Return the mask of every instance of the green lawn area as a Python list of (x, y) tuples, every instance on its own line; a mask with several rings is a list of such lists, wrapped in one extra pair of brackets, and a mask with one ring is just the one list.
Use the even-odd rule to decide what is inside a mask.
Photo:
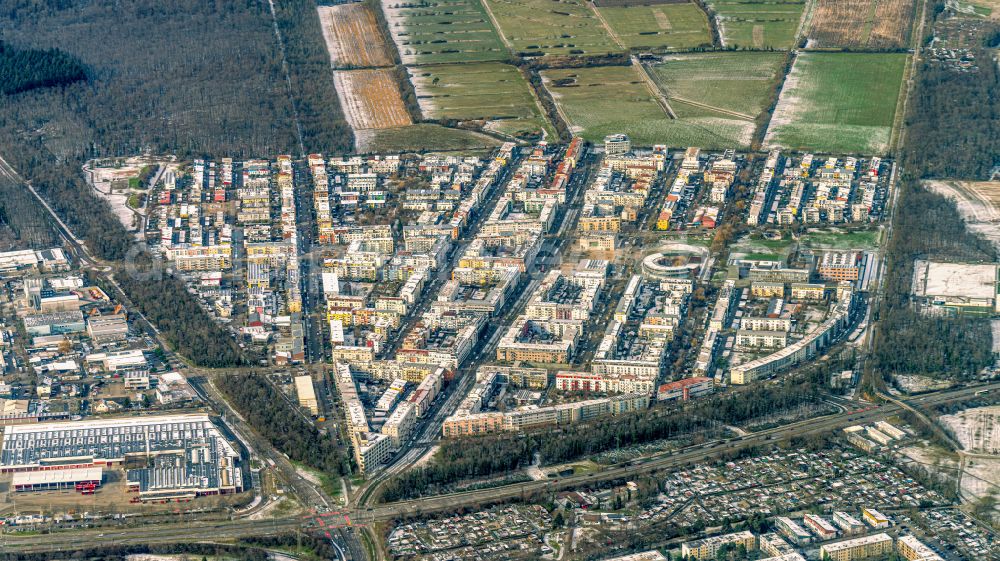
[(659, 4), (650, 6), (602, 7), (598, 9), (604, 19), (623, 44), (629, 48), (653, 49), (657, 48), (684, 49), (713, 44), (706, 14), (695, 3), (682, 3), (678, 4)]
[(678, 119), (671, 119), (633, 67), (614, 66), (574, 69), (547, 70), (542, 72), (547, 87), (568, 120), (573, 131), (591, 141), (600, 141), (609, 133), (627, 133), (636, 146), (649, 146), (663, 144), (674, 147), (697, 146), (705, 148), (730, 148), (747, 146), (752, 137), (753, 123), (692, 105), (670, 102)]
[(711, 53), (681, 54), (666, 57), (663, 62), (649, 66), (650, 74), (668, 96), (691, 100), (718, 108), (745, 114), (755, 117), (764, 110), (777, 83), (786, 54), (779, 52), (709, 52)]
[(473, 131), (454, 129), (428, 123), (424, 123), (398, 128), (363, 131), (371, 136), (365, 143), (365, 151), (370, 153), (385, 152), (481, 152), (500, 145), (501, 141), (493, 137)]
[(597, 17), (584, 0), (482, 0), (488, 4), (503, 34), (517, 52), (553, 55), (598, 54), (621, 51)]
[(478, 0), (421, 0), (415, 3), (386, 5), (385, 9), (390, 31), (404, 63), (414, 64), (498, 60), (506, 59), (509, 54), (492, 25), (482, 5)]
[(800, 54), (786, 82), (765, 140), (768, 146), (832, 153), (882, 154), (888, 148), (907, 55), (902, 53), (829, 53), (805, 52)]
[(719, 17), (722, 35), (726, 46), (787, 49), (793, 47), (805, 4), (805, 0), (707, 0), (707, 4), (714, 10)]
[(538, 133), (544, 129), (554, 137), (555, 133), (542, 114), (521, 72), (514, 66), (496, 62), (410, 67), (409, 71), (424, 115), (434, 119), (456, 119), (460, 120), (503, 119), (491, 125), (494, 130), (515, 136), (521, 133)]
[(865, 230), (848, 232), (834, 231), (808, 231), (800, 240), (802, 247), (837, 249), (874, 249), (878, 247), (880, 236), (880, 230)]

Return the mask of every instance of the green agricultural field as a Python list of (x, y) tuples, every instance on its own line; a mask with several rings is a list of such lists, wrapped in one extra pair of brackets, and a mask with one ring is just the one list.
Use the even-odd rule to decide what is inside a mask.
[(493, 27), (485, 10), (479, 0), (418, 0), (411, 3), (384, 3), (384, 9), (392, 37), (398, 48), (402, 61), (406, 64), (421, 64), (476, 61), (501, 60), (509, 56), (508, 51)]
[(882, 154), (888, 149), (907, 55), (892, 53), (828, 53), (806, 52), (799, 55), (787, 79), (764, 142), (769, 146), (832, 153)]
[(714, 10), (717, 16), (723, 41), (726, 46), (735, 46), (753, 48), (771, 48), (786, 49), (794, 47), (806, 0), (707, 0), (707, 4)]
[(367, 153), (422, 152), (463, 152), (477, 153), (499, 146), (501, 141), (491, 136), (473, 131), (448, 128), (435, 124), (422, 123), (398, 128), (361, 131), (364, 135), (362, 151)]
[(618, 40), (628, 48), (651, 49), (665, 48), (679, 50), (713, 44), (706, 14), (695, 3), (681, 3), (679, 4), (660, 4), (648, 6), (613, 7), (601, 7), (597, 9)]
[(546, 85), (575, 134), (580, 134), (588, 140), (601, 141), (606, 134), (627, 133), (636, 145), (643, 146), (662, 144), (675, 147), (694, 146), (709, 148), (747, 147), (752, 137), (754, 123), (732, 118), (724, 114), (680, 102), (670, 104), (678, 119), (671, 119), (657, 97), (651, 92), (634, 67), (613, 66), (575, 69), (549, 70), (542, 72)]
[(516, 52), (542, 55), (602, 54), (621, 51), (600, 20), (584, 0), (484, 0), (495, 18), (503, 35)]
[(478, 120), (496, 120), (490, 125), (493, 130), (514, 136), (537, 134), (544, 129), (549, 135), (555, 135), (554, 129), (549, 126), (533, 96), (525, 79), (517, 67), (497, 62), (411, 67), (409, 71), (424, 115), (433, 119)]
[(765, 110), (775, 88), (786, 57), (783, 52), (712, 52), (708, 53), (682, 54), (665, 57), (661, 63), (649, 66), (650, 74), (667, 96), (672, 99), (688, 100), (723, 110), (743, 114), (752, 120)]

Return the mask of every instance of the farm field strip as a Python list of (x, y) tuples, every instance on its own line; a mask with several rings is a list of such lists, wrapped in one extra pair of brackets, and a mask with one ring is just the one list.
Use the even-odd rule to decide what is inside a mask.
[(787, 49), (794, 47), (805, 8), (805, 0), (787, 2), (783, 0), (705, 0), (716, 14), (716, 19), (724, 45), (728, 47), (735, 46), (750, 47), (758, 49), (766, 48)]
[(382, 7), (392, 36), (404, 64), (432, 64), (436, 63), (502, 60), (508, 56), (508, 51), (494, 28), (482, 4), (477, 0), (427, 0), (421, 4), (403, 4), (396, 0), (382, 0)]
[(543, 81), (574, 133), (593, 141), (600, 141), (607, 134), (623, 132), (631, 136), (635, 145), (648, 146), (655, 144), (666, 144), (673, 147), (696, 146), (711, 148), (747, 146), (752, 138), (754, 123), (680, 102), (671, 105), (678, 118), (672, 120), (639, 75), (636, 68), (615, 66), (574, 69), (553, 69), (542, 72)]
[(907, 55), (899, 53), (836, 53), (804, 52), (799, 54), (786, 80), (765, 139), (767, 146), (824, 152), (843, 153), (882, 154), (887, 150), (891, 136)]
[(384, 41), (374, 13), (368, 5), (358, 3), (329, 6), (317, 6), (324, 38), (328, 48), (332, 64), (336, 67), (344, 66), (367, 67), (391, 66), (393, 62), (390, 52)]
[(621, 51), (601, 21), (584, 0), (483, 0), (488, 6), (503, 34), (516, 51), (543, 55), (601, 54)]
[(714, 52), (671, 55), (662, 58), (661, 62), (647, 66), (657, 84), (669, 98), (712, 109), (731, 116), (752, 121), (764, 110), (777, 83), (786, 55), (780, 52)]
[(657, 48), (684, 49), (713, 44), (707, 17), (695, 3), (672, 3), (651, 5), (620, 7), (594, 7), (597, 13), (613, 35), (627, 48)]
[(366, 69), (368, 70), (334, 71), (334, 82), (348, 121), (355, 130), (392, 128), (413, 124), (403, 101), (392, 71), (388, 69)]
[(544, 128), (553, 133), (521, 72), (513, 65), (492, 62), (457, 65), (431, 65), (408, 68), (422, 112), (432, 118), (445, 119), (475, 120), (479, 119), (500, 120), (494, 128), (500, 132), (507, 133), (521, 129), (535, 129), (535, 133)]
[(817, 0), (808, 35), (810, 47), (828, 48), (845, 47), (894, 48), (906, 46), (910, 35), (914, 20), (915, 6), (914, 0)]

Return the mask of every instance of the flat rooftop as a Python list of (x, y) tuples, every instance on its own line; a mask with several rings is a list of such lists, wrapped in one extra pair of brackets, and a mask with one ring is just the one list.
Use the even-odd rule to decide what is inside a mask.
[(995, 298), (997, 290), (997, 264), (969, 264), (936, 262), (917, 260), (914, 267), (913, 289), (916, 296), (927, 297), (939, 296), (984, 299)]

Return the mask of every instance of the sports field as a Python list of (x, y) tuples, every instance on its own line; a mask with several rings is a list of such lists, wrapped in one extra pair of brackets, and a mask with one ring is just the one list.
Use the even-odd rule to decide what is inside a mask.
[(478, 0), (421, 0), (411, 3), (403, 3), (396, 0), (382, 0), (382, 6), (388, 22), (391, 36), (397, 47), (403, 64), (430, 64), (435, 63), (498, 60), (506, 58), (509, 54), (492, 25), (482, 5)]
[(485, 120), (502, 120), (493, 125), (494, 130), (519, 137), (521, 133), (538, 133), (545, 127), (551, 135), (555, 132), (549, 127), (522, 74), (516, 67), (504, 63), (486, 62), (457, 65), (433, 65), (408, 68), (423, 115), (434, 119)]
[(688, 101), (710, 106), (724, 111), (741, 114), (751, 120), (755, 119), (766, 107), (778, 80), (786, 54), (781, 52), (711, 52), (707, 53), (681, 54), (664, 57), (663, 62), (649, 66), (651, 76), (671, 100)]
[(597, 9), (616, 38), (627, 48), (657, 49), (655, 48), (684, 49), (713, 44), (707, 16), (695, 3), (678, 3), (642, 6), (616, 7), (601, 7)]
[(882, 154), (888, 148), (907, 55), (902, 53), (833, 53), (803, 52), (798, 57), (786, 81), (764, 142), (769, 146), (834, 153)]
[(658, 97), (652, 93), (634, 67), (615, 66), (574, 69), (546, 70), (542, 74), (547, 88), (574, 132), (591, 141), (601, 141), (606, 134), (627, 133), (638, 147), (662, 144), (675, 147), (698, 146), (709, 148), (743, 147), (749, 144), (753, 131), (753, 123), (733, 118), (727, 115), (688, 104), (671, 102), (671, 107), (678, 118), (671, 119)]
[(707, 4), (716, 12), (723, 41), (726, 47), (778, 48), (785, 49), (794, 47), (797, 32), (801, 21), (806, 0), (706, 0)]
[(496, 20), (504, 37), (516, 52), (540, 55), (600, 54), (621, 51), (600, 20), (584, 0), (483, 0), (489, 8)]
[(809, 34), (809, 46), (822, 47), (861, 47), (885, 49), (903, 47), (908, 43), (915, 13), (914, 0), (817, 0), (813, 12)]

